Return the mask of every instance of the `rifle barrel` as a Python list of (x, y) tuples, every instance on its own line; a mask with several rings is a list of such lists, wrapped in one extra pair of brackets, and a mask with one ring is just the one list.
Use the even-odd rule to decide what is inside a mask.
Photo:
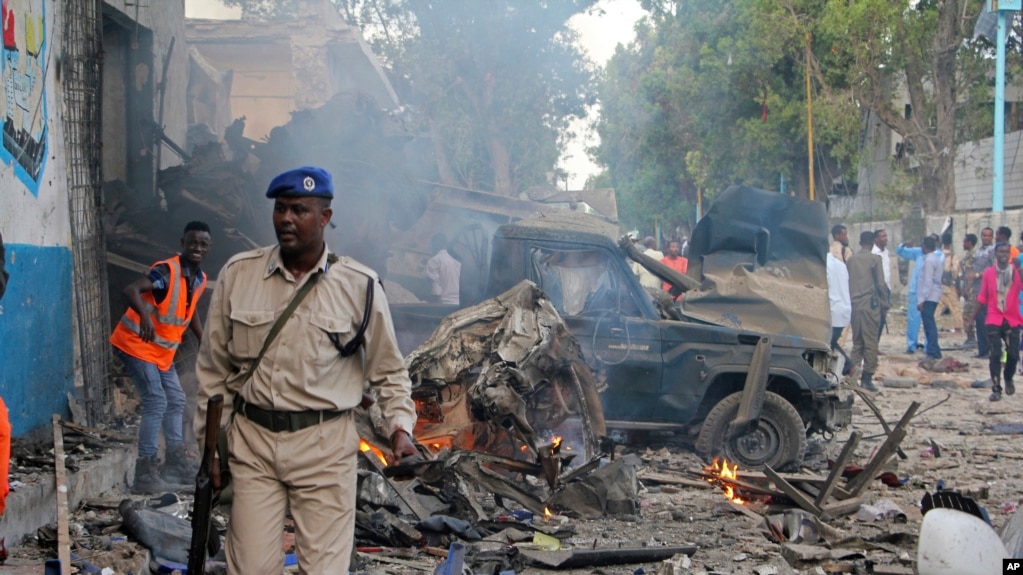
[(196, 488), (191, 521), (192, 533), (188, 561), (188, 575), (205, 575), (206, 551), (211, 529), (211, 518), (214, 496), (214, 488), (210, 474), (217, 448), (217, 442), (224, 401), (223, 395), (217, 394), (210, 398), (207, 404), (206, 421), (202, 461), (196, 479)]

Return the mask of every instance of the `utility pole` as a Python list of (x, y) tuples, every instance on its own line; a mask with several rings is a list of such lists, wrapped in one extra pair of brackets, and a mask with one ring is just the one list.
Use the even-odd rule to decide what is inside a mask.
[[(805, 65), (807, 112), (807, 121), (809, 180), (809, 198), (811, 201), (815, 200), (814, 165), (813, 142), (812, 101), (810, 66), (811, 64), (811, 36), (808, 31), (806, 34), (806, 61)], [(989, 0), (993, 2), (998, 0)]]
[(1000, 215), (1004, 219), (1004, 118), (1006, 37), (1007, 15), (1011, 12), (1020, 11), (1023, 0), (988, 0), (989, 11), (997, 13), (996, 52), (996, 72), (994, 121), (993, 180), (992, 203), (992, 212)]

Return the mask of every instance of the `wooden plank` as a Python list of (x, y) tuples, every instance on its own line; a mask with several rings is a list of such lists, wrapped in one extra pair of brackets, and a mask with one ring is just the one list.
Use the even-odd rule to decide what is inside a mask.
[(71, 575), (71, 557), (69, 527), (68, 492), (67, 476), (64, 459), (65, 459), (60, 415), (52, 414), (52, 424), (54, 447), (55, 477), (57, 499), (56, 504), (58, 531), (58, 558), (60, 562), (60, 575)]
[(814, 503), (819, 507), (826, 503), (841, 476), (844, 469), (855, 450), (862, 435), (859, 431), (854, 431), (840, 453), (823, 486)]
[[(826, 482), (826, 476), (807, 473), (778, 473), (778, 475), (791, 483), (804, 482), (814, 484), (820, 484)], [(739, 469), (737, 473), (737, 479), (741, 481), (766, 483), (770, 481), (766, 474), (760, 471)], [(714, 477), (713, 474), (703, 470), (695, 471), (690, 471), (685, 472), (694, 476), (705, 477)]]
[[(891, 435), (892, 429), (884, 417), (880, 410), (873, 401), (868, 392), (857, 386), (854, 386), (853, 389), (876, 416), (883, 428), (886, 434)], [(896, 451), (901, 459), (906, 460), (907, 456), (897, 444), (896, 446)]]
[(779, 475), (772, 469), (768, 466), (764, 466), (764, 472), (776, 486), (803, 509), (819, 517), (822, 511), (806, 493), (795, 487)]
[(920, 407), (920, 402), (913, 401), (907, 410), (862, 472), (851, 480), (847, 486), (848, 492), (854, 497), (860, 496), (865, 489), (888, 461), (897, 451), (901, 442), (907, 434), (907, 427), (910, 421)]
[(710, 489), (715, 488), (712, 484), (706, 481), (699, 480), (680, 477), (675, 475), (656, 472), (644, 471), (637, 475), (638, 478), (645, 481), (650, 481), (665, 485), (678, 485), (697, 488)]
[(360, 451), (366, 461), (379, 473), (398, 496), (419, 520), (423, 521), (431, 516), (417, 499), (414, 493), (409, 493), (404, 485), (399, 485), (394, 481), (386, 476), (383, 471), (384, 465), (373, 453), (365, 451)]
[(836, 518), (852, 514), (858, 511), (864, 500), (863, 496), (854, 498), (824, 506), (822, 510), (825, 516), (829, 518)]
[(976, 456), (983, 456), (995, 458), (1004, 458), (1018, 460), (1023, 460), (1023, 454), (1008, 452), (1001, 452), (986, 450), (975, 450), (971, 453)]
[(79, 433), (87, 437), (91, 437), (96, 439), (100, 439), (104, 437), (126, 443), (131, 443), (135, 441), (135, 437), (119, 433), (82, 425), (67, 421), (61, 421), (60, 425), (65, 428)]
[(737, 511), (743, 514), (754, 521), (759, 524), (763, 520), (763, 516), (757, 513), (745, 505), (739, 504), (729, 500), (728, 503)]

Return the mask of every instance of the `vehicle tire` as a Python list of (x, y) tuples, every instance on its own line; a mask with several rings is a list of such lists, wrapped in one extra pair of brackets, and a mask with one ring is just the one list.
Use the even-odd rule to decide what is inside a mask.
[(726, 442), (724, 438), (729, 423), (733, 421), (739, 409), (742, 393), (738, 392), (726, 397), (714, 406), (704, 421), (696, 445), (696, 452), (710, 461), (716, 457), (724, 457), (730, 462), (746, 469), (759, 469), (769, 465), (772, 469), (798, 468), (802, 461), (807, 447), (807, 440), (802, 421), (797, 411), (786, 399), (772, 392), (766, 392), (763, 407), (757, 429), (746, 435), (738, 437)]

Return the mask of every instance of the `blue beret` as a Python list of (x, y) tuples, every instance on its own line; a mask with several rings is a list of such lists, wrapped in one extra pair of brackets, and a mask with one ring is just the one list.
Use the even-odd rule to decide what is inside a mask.
[(266, 198), (289, 197), (318, 197), (332, 199), (333, 195), (332, 175), (324, 169), (306, 166), (281, 173), (272, 180), (266, 192)]

